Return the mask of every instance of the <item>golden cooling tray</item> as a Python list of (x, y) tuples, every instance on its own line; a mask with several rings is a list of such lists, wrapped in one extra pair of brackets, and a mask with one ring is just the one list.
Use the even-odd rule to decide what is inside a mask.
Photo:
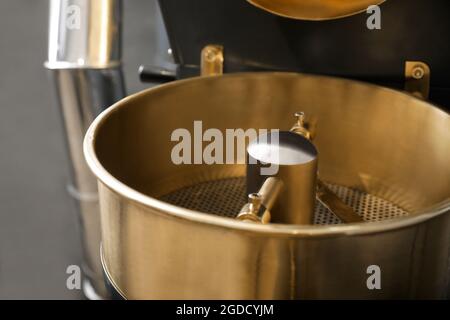
[(371, 5), (377, 5), (382, 3), (386, 0), (246, 0), (256, 6), (271, 13), (285, 17), (303, 20), (324, 20), (335, 19), (353, 15), (364, 11)]

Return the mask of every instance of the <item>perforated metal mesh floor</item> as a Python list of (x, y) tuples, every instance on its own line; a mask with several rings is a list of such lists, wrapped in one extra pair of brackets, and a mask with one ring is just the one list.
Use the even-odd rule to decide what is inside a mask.
[[(235, 217), (245, 203), (246, 198), (245, 194), (246, 190), (245, 177), (227, 179), (210, 181), (183, 188), (159, 198), (164, 201), (182, 207), (193, 210), (229, 217)], [(338, 197), (355, 210), (355, 212), (362, 216), (365, 221), (379, 221), (407, 215), (407, 212), (395, 205), (387, 201), (361, 191), (337, 185), (327, 184), (330, 189), (337, 194)], [(326, 208), (319, 203), (316, 203), (314, 224), (338, 224), (342, 222)]]

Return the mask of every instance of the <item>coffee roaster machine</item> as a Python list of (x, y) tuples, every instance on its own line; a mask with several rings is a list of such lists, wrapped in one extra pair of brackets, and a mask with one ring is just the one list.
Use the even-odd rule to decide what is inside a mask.
[[(74, 170), (74, 187), (69, 190), (79, 199), (86, 251), (86, 276), (97, 295), (136, 299), (333, 299), (448, 298), (450, 233), (450, 115), (449, 46), (450, 20), (446, 17), (450, 5), (444, 0), (333, 1), (257, 0), (159, 0), (174, 59), (173, 68), (144, 65), (139, 69), (141, 80), (166, 83), (114, 102), (125, 96), (120, 68), (120, 1), (51, 1), (51, 5), (48, 67), (55, 74)], [(174, 132), (181, 129), (195, 137), (197, 121), (220, 136), (230, 129), (256, 130), (259, 134), (246, 142), (245, 152), (230, 162), (205, 163), (201, 161), (173, 162)], [(87, 25), (77, 31), (66, 28), (68, 5), (80, 7)], [(267, 143), (276, 138), (270, 133), (260, 133), (265, 129), (276, 129), (277, 144)], [(267, 175), (260, 172), (274, 164), (278, 170)], [(89, 125), (83, 147), (87, 164), (82, 160), (82, 138)], [(96, 179), (99, 193), (100, 216), (97, 209)], [(200, 149), (208, 143), (200, 141)]]

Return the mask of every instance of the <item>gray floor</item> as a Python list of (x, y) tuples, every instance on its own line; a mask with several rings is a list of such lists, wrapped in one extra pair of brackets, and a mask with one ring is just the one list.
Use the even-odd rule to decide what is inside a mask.
[[(44, 0), (1, 0), (0, 5), (0, 212), (0, 299), (71, 299), (82, 298), (81, 292), (65, 289), (67, 265), (80, 264), (81, 256), (76, 213), (72, 201), (66, 192), (65, 186), (68, 178), (68, 167), (58, 109), (49, 78), (42, 64), (46, 59), (48, 3)], [(140, 83), (137, 76), (137, 69), (140, 63), (156, 63), (166, 59), (167, 45), (158, 35), (156, 27), (161, 23), (153, 0), (126, 0), (124, 6), (124, 65), (128, 91), (134, 92), (149, 86)]]

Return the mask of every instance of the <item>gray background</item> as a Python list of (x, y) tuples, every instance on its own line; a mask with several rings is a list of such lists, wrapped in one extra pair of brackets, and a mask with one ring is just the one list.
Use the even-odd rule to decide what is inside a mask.
[[(77, 218), (74, 204), (64, 188), (69, 178), (69, 172), (59, 112), (51, 81), (43, 65), (47, 52), (48, 1), (44, 0), (1, 0), (0, 5), (0, 218), (0, 299), (75, 299), (83, 297), (80, 291), (70, 291), (66, 289), (66, 267), (73, 264), (81, 265), (81, 254)], [(157, 64), (168, 59), (165, 35), (161, 34), (161, 19), (155, 0), (125, 0), (124, 4), (123, 57), (128, 93), (135, 92), (150, 86), (139, 82), (137, 71), (141, 63)]]

